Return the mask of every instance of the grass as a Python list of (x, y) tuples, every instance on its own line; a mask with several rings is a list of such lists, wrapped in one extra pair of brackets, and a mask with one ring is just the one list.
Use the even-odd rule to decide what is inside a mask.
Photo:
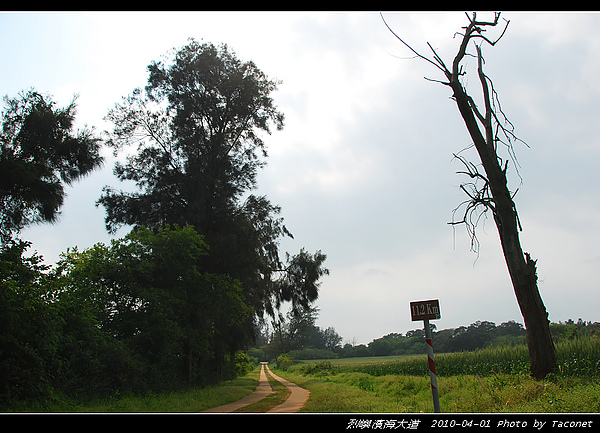
[[(575, 378), (562, 378), (546, 381), (537, 381), (526, 375), (495, 374), (490, 376), (462, 375), (437, 378), (442, 412), (465, 413), (499, 413), (600, 412), (600, 383), (594, 380)], [(433, 405), (429, 377), (421, 376), (387, 375), (373, 376), (366, 373), (354, 372), (337, 373), (326, 376), (306, 376), (297, 371), (277, 373), (287, 379), (311, 391), (311, 397), (301, 412), (360, 413), (406, 413), (433, 412)]]
[[(526, 347), (500, 347), (472, 352), (435, 355), (441, 410), (445, 412), (466, 413), (600, 413), (600, 337), (568, 341), (557, 346), (559, 371), (540, 382), (529, 377)], [(302, 412), (325, 413), (405, 413), (434, 412), (425, 354), (418, 356), (339, 359), (328, 361), (308, 361), (295, 365), (288, 371), (276, 370), (278, 375), (307, 389), (312, 393)], [(197, 412), (237, 400), (251, 393), (258, 386), (259, 367), (243, 377), (211, 387), (161, 394), (154, 394), (143, 397), (119, 396), (92, 404), (50, 408), (55, 412)], [(275, 392), (264, 400), (247, 408), (243, 411), (263, 412), (283, 401), (287, 396), (283, 386), (269, 377)]]
[[(559, 377), (545, 381), (536, 381), (527, 375), (509, 374), (495, 374), (487, 376), (457, 375), (449, 377), (438, 377), (441, 412), (469, 413), (600, 413), (600, 384), (597, 380), (573, 377)], [(297, 371), (278, 372), (277, 374), (309, 390), (312, 394), (301, 412), (311, 413), (433, 413), (433, 406), (429, 378), (425, 376), (389, 375), (374, 376), (359, 372), (341, 372), (325, 375), (304, 375)], [(251, 376), (230, 381), (220, 386), (144, 397), (126, 397), (118, 400), (101, 402), (97, 405), (77, 408), (80, 412), (196, 412), (236, 400), (250, 393), (257, 384), (254, 378), (258, 373), (257, 369)], [(246, 408), (245, 412), (263, 412), (282, 402), (286, 396), (284, 391), (276, 388), (274, 393), (262, 401)]]
[(241, 408), (236, 411), (238, 413), (263, 413), (276, 406), (284, 402), (288, 397), (291, 392), (288, 388), (275, 379), (267, 372), (266, 375), (269, 381), (269, 383), (273, 391), (270, 395), (257, 402)]
[[(243, 377), (224, 382), (220, 385), (174, 392), (158, 394), (149, 394), (145, 396), (133, 396), (115, 397), (89, 404), (66, 408), (62, 407), (55, 407), (50, 411), (61, 412), (112, 413), (194, 413), (239, 400), (254, 391), (258, 385), (258, 379), (260, 371), (260, 365), (254, 370)], [(285, 386), (267, 374), (273, 393), (260, 401), (235, 411), (241, 413), (256, 413), (265, 412), (284, 401), (288, 396), (290, 392)]]
[(62, 412), (109, 413), (192, 413), (219, 406), (238, 400), (253, 392), (257, 388), (260, 367), (244, 376), (233, 380), (226, 381), (218, 385), (181, 391), (157, 394), (149, 394), (145, 396), (134, 396), (114, 397), (93, 403), (67, 408), (54, 408), (50, 411)]
[[(526, 346), (508, 347), (498, 347), (471, 352), (435, 355), (438, 386), (442, 411), (447, 412), (501, 413), (520, 412), (528, 413), (569, 412), (600, 412), (600, 338), (587, 338), (563, 342), (556, 348), (559, 371), (541, 382), (529, 377), (528, 355)], [(422, 356), (365, 358), (325, 361), (311, 361), (295, 366), (293, 370), (282, 374), (287, 379), (311, 390), (311, 397), (305, 408), (306, 412), (433, 412), (433, 406), (426, 357)]]

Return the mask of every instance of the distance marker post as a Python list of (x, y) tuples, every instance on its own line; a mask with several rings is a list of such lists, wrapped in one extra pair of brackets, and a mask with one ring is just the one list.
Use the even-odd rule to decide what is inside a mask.
[(438, 390), (437, 385), (437, 381), (435, 369), (435, 365), (433, 353), (432, 336), (429, 320), (424, 320), (425, 331), (427, 347), (428, 363), (431, 385), (434, 408), (435, 413), (440, 413), (440, 407)]
[(429, 320), (433, 320), (441, 318), (439, 304), (439, 300), (432, 300), (428, 301), (410, 302), (412, 321), (424, 320), (424, 325), (425, 335), (427, 346), (428, 364), (431, 383), (432, 394), (434, 407), (434, 410), (437, 414), (441, 412), (440, 408), (436, 374), (435, 369), (435, 365), (433, 353), (432, 334)]

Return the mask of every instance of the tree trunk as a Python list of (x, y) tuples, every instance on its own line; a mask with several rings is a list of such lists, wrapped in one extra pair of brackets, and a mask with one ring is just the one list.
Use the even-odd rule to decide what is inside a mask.
[(525, 322), (529, 352), (531, 375), (539, 380), (556, 369), (556, 359), (554, 347), (550, 334), (548, 316), (537, 286), (536, 261), (532, 260), (529, 254), (522, 251), (518, 233), (519, 227), (516, 209), (507, 185), (506, 173), (500, 165), (494, 145), (493, 140), (490, 141), (491, 123), (486, 124), (486, 139), (481, 132), (469, 102), (469, 98), (457, 79), (450, 82), (460, 112), (481, 159), (488, 181), (494, 204), (494, 218), (498, 231), (505, 259), (518, 303)]
[(193, 371), (193, 353), (192, 346), (191, 342), (187, 342), (185, 349), (184, 370), (184, 374), (188, 385), (192, 385)]

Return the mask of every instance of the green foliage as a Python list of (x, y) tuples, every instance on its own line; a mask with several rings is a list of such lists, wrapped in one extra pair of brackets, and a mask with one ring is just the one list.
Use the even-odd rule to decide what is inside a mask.
[(299, 350), (294, 350), (289, 353), (294, 359), (303, 360), (328, 359), (335, 359), (340, 356), (336, 353), (327, 349), (316, 349), (311, 347)]
[(86, 303), (64, 293), (58, 298), (60, 282), (37, 255), (24, 256), (28, 243), (20, 242), (3, 248), (0, 260), (1, 279), (0, 290), (0, 325), (3, 331), (0, 338), (0, 406), (35, 401), (41, 404), (50, 404), (62, 394), (74, 398), (88, 398), (94, 395), (112, 391), (124, 385), (133, 362), (117, 341), (101, 332), (94, 311), (87, 307)]
[(291, 302), (294, 307), (307, 305), (317, 299), (318, 279), (328, 271), (322, 266), (326, 256), (318, 252), (311, 256), (303, 250), (283, 264), (279, 256), (280, 238), (292, 235), (284, 225), (280, 207), (271, 204), (266, 197), (247, 194), (256, 187), (258, 169), (265, 165), (266, 149), (261, 135), (283, 127), (283, 116), (274, 105), (271, 95), (277, 88), (277, 81), (271, 80), (251, 61), (242, 62), (226, 45), (216, 46), (191, 40), (164, 62), (153, 62), (147, 67), (150, 73), (146, 88), (136, 90), (108, 113), (107, 118), (113, 125), (107, 143), (116, 153), (126, 150), (129, 154), (125, 163), (116, 163), (115, 172), (120, 181), (134, 181), (137, 187), (136, 192), (118, 191), (106, 185), (98, 202), (106, 209), (106, 227), (111, 233), (123, 225), (144, 226), (155, 232), (166, 224), (195, 227), (210, 246), (211, 254), (203, 259), (204, 271), (220, 275), (228, 275), (242, 283), (246, 301), (260, 317), (265, 313), (273, 316), (283, 302)]
[(242, 351), (236, 351), (234, 360), (235, 364), (235, 377), (240, 377), (246, 375), (254, 369), (255, 365), (247, 354)]
[[(600, 400), (598, 396), (599, 384), (593, 380), (566, 378), (556, 378), (552, 380), (540, 382), (526, 375), (514, 375), (501, 374), (488, 376), (464, 375), (439, 378), (440, 402), (442, 411), (452, 413), (571, 413), (575, 412), (596, 413), (600, 408)], [(285, 378), (311, 390), (311, 397), (304, 409), (307, 412), (335, 412), (406, 413), (433, 412), (433, 408), (429, 378), (425, 376), (407, 376), (403, 375), (373, 376), (358, 372), (354, 373), (341, 373), (324, 377), (311, 377), (293, 376), (287, 373)]]
[(335, 351), (340, 348), (339, 344), (342, 339), (331, 326), (324, 330), (314, 324), (318, 316), (318, 309), (313, 307), (306, 308), (302, 307), (296, 310), (291, 309), (285, 317), (281, 315), (273, 323), (273, 331), (271, 335), (265, 336), (265, 340), (270, 340), (268, 344), (261, 348), (267, 359), (274, 359), (279, 353), (288, 353), (295, 359), (317, 359), (336, 358), (340, 355)]
[(133, 231), (122, 239), (112, 241), (110, 248), (99, 244), (84, 253), (70, 252), (59, 265), (61, 269), (71, 271), (65, 277), (70, 284), (69, 290), (86, 298), (99, 301), (96, 311), (101, 312), (102, 329), (109, 334), (114, 335), (141, 359), (140, 375), (154, 378), (153, 388), (168, 387), (170, 383), (205, 381), (210, 370), (204, 372), (193, 365), (211, 364), (216, 369), (225, 364), (225, 355), (242, 343), (234, 338), (252, 311), (244, 303), (240, 284), (231, 278), (202, 272), (200, 267), (202, 257), (207, 254), (208, 246), (192, 227), (180, 228), (167, 226), (154, 233), (143, 227)]
[(40, 256), (23, 257), (28, 244), (22, 242), (3, 247), (0, 259), (0, 321), (3, 331), (0, 337), (0, 406), (15, 405), (28, 401), (45, 401), (49, 404), (60, 395), (77, 400), (109, 395), (172, 389), (187, 384), (203, 384), (221, 377), (231, 377), (246, 372), (251, 366), (249, 358), (239, 350), (244, 347), (245, 329), (253, 311), (245, 304), (240, 283), (230, 277), (201, 272), (201, 258), (208, 252), (208, 247), (194, 229), (168, 226), (154, 233), (142, 227), (107, 245), (99, 244), (81, 252), (74, 249), (64, 253), (54, 270), (42, 265)]
[[(441, 353), (445, 352), (468, 351), (492, 346), (519, 345), (525, 343), (525, 331), (523, 326), (513, 321), (506, 322), (496, 326), (493, 322), (478, 321), (468, 326), (462, 326), (455, 329), (447, 329), (433, 332), (434, 351)], [(402, 355), (425, 354), (426, 346), (423, 329), (408, 331), (405, 335), (393, 333), (374, 340), (367, 345), (352, 346), (348, 344), (336, 351), (342, 357), (354, 357)]]
[(337, 371), (335, 366), (329, 361), (322, 361), (312, 364), (305, 364), (300, 367), (299, 370), (300, 373), (305, 375), (324, 376), (330, 375), (332, 374), (336, 374)]
[(277, 367), (281, 370), (286, 370), (295, 363), (295, 361), (292, 357), (287, 354), (282, 354), (277, 357)]
[(65, 108), (57, 108), (53, 102), (33, 89), (14, 98), (5, 98), (6, 109), (2, 114), (2, 128), (0, 132), (0, 220), (0, 240), (5, 243), (27, 225), (40, 222), (54, 222), (65, 197), (63, 183), (70, 184), (84, 176), (102, 164), (102, 158), (99, 153), (99, 140), (93, 136), (93, 131), (89, 130), (72, 131), (75, 117), (76, 107), (75, 100)]
[(257, 348), (249, 348), (247, 351), (248, 356), (254, 360), (254, 363), (264, 362), (268, 362), (269, 360), (269, 356), (264, 350)]
[(557, 344), (557, 358), (559, 370), (559, 375), (570, 377), (587, 377), (600, 378), (600, 334), (596, 334), (590, 337), (582, 337), (574, 339), (565, 340)]
[(117, 153), (125, 149), (128, 156), (114, 167), (120, 181), (134, 181), (139, 191), (132, 193), (106, 188), (98, 203), (105, 207), (107, 229), (111, 232), (124, 225), (134, 226), (129, 234), (106, 245), (99, 243), (81, 252), (76, 247), (65, 252), (54, 269), (42, 266), (41, 256), (24, 257), (28, 245), (12, 239), (25, 225), (42, 221), (54, 221), (63, 200), (63, 183), (72, 183), (100, 165), (99, 142), (88, 129), (73, 132), (75, 102), (61, 109), (35, 91), (5, 101), (9, 107), (2, 115), (0, 166), (0, 302), (0, 406), (17, 405), (32, 400), (47, 408), (57, 400), (81, 399), (134, 392), (153, 392), (191, 385), (202, 385), (243, 373), (252, 363), (241, 351), (248, 347), (258, 322), (266, 313), (273, 317), (284, 302), (291, 302), (293, 309), (306, 307), (317, 299), (319, 279), (328, 273), (323, 253), (288, 255), (285, 264), (279, 257), (279, 239), (290, 235), (277, 207), (266, 198), (247, 194), (256, 187), (256, 177), (267, 151), (261, 135), (283, 127), (283, 117), (270, 98), (278, 83), (270, 79), (250, 61), (242, 63), (226, 45), (217, 47), (192, 40), (167, 62), (152, 62), (147, 88), (137, 89), (107, 114), (114, 127), (105, 143)]
[(56, 342), (54, 330), (60, 325), (56, 319), (55, 311), (43, 301), (42, 294), (45, 267), (41, 265), (41, 257), (34, 255), (30, 257), (22, 257), (30, 243), (19, 241), (2, 246), (0, 262), (0, 330), (0, 400), (4, 405), (7, 401), (36, 399), (49, 393), (48, 376), (42, 373), (46, 368)]

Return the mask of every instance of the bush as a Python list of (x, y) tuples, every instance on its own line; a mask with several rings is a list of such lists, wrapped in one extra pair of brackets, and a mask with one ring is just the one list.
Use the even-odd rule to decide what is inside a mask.
[(290, 366), (294, 364), (294, 359), (287, 354), (282, 354), (278, 356), (277, 361), (277, 367), (281, 370), (287, 370)]
[(235, 355), (235, 366), (234, 368), (236, 376), (237, 377), (243, 376), (249, 372), (254, 368), (254, 364), (251, 360), (249, 356), (245, 353), (241, 351), (237, 351)]
[(325, 376), (333, 374), (336, 374), (337, 370), (334, 366), (330, 361), (322, 361), (315, 364), (309, 365), (303, 365), (299, 370), (300, 373), (306, 375)]

